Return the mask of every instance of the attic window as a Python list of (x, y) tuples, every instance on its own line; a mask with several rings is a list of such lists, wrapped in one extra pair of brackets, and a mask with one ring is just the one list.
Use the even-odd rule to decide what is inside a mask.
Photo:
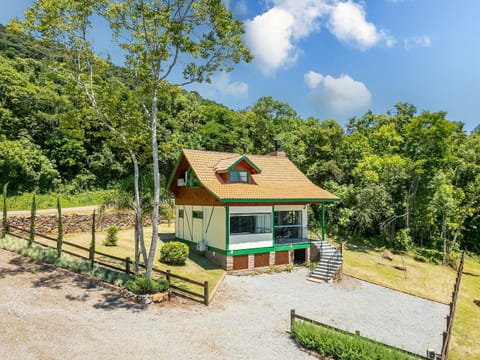
[(249, 172), (246, 170), (233, 170), (229, 172), (229, 177), (230, 183), (248, 183), (249, 181)]
[(187, 187), (192, 188), (198, 187), (200, 184), (200, 183), (196, 175), (192, 169), (189, 169), (186, 174), (186, 183)]

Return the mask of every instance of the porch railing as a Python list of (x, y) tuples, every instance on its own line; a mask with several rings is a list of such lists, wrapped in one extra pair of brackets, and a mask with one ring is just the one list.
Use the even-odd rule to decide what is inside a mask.
[(278, 245), (299, 243), (304, 243), (309, 242), (308, 235), (308, 231), (307, 227), (304, 227), (300, 225), (283, 225), (279, 226), (274, 226), (275, 244)]

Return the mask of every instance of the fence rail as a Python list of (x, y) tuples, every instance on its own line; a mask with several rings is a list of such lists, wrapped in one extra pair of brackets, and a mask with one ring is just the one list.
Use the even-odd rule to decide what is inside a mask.
[[(208, 281), (201, 282), (178, 275), (173, 273), (169, 270), (164, 271), (153, 267), (152, 272), (166, 277), (170, 285), (171, 291), (174, 294), (209, 306), (209, 285)], [(95, 263), (103, 267), (129, 274), (135, 274), (131, 269), (131, 261), (129, 257), (123, 258), (97, 251), (95, 251), (95, 255), (107, 258), (103, 261), (95, 259)], [(196, 292), (177, 284), (172, 283), (172, 279), (176, 279), (202, 288), (202, 293)], [(30, 231), (13, 225), (9, 225), (8, 234), (28, 241), (29, 239), (18, 234), (10, 232), (10, 228), (20, 232), (29, 234)], [(63, 241), (63, 244), (89, 253), (90, 249), (67, 241)], [(68, 250), (62, 249), (63, 252), (72, 256), (80, 258), (84, 260), (89, 260), (89, 258)], [(34, 235), (44, 239), (56, 242), (57, 239), (46, 235), (34, 232)], [(34, 240), (33, 242), (39, 245), (49, 248), (55, 249), (57, 248), (35, 240)], [(145, 269), (145, 264), (139, 264), (139, 267)], [(104, 262), (110, 260), (114, 260), (113, 263)], [(118, 263), (125, 264), (121, 268)]]
[(450, 311), (446, 318), (446, 331), (443, 332), (443, 340), (440, 360), (447, 360), (451, 335), (456, 308), (456, 305), (460, 288), (461, 279), (463, 271), (465, 256), (465, 251), (463, 251), (457, 273), (454, 289), (452, 293), (452, 300), (449, 305)]
[(329, 329), (341, 333), (351, 336), (356, 336), (361, 338), (372, 343), (378, 344), (385, 347), (389, 348), (393, 350), (401, 352), (423, 360), (428, 360), (428, 358), (424, 356), (414, 353), (404, 349), (399, 348), (386, 344), (380, 342), (361, 335), (360, 336), (360, 332), (352, 333), (348, 331), (334, 327), (312, 319), (310, 319), (304, 316), (297, 314), (293, 308), (290, 313), (290, 330), (292, 333), (292, 328), (294, 323), (297, 319), (306, 322), (311, 323), (320, 327), (328, 328)]

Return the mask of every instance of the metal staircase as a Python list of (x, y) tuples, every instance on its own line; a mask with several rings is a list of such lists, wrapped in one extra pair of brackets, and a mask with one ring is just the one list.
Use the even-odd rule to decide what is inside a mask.
[(318, 250), (320, 255), (320, 259), (316, 267), (310, 274), (310, 278), (322, 280), (326, 282), (332, 280), (337, 273), (341, 268), (343, 262), (343, 258), (341, 250), (341, 247), (337, 248), (332, 245), (326, 241), (312, 241), (311, 244), (315, 246)]

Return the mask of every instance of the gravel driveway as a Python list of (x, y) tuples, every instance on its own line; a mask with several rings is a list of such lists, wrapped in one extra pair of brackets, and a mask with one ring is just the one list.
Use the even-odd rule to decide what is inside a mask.
[(22, 257), (0, 250), (0, 359), (119, 359), (313, 359), (299, 350), (285, 332), (289, 329), (289, 310), (294, 307), (299, 314), (352, 330), (360, 330), (364, 335), (376, 337), (389, 343), (404, 345), (407, 349), (424, 353), (426, 346), (439, 350), (447, 307), (348, 278), (340, 284), (319, 284), (306, 281), (304, 269), (289, 273), (240, 277), (228, 275), (210, 307), (180, 302), (141, 307), (123, 300), (117, 293), (80, 281), (44, 266), (37, 265)]

